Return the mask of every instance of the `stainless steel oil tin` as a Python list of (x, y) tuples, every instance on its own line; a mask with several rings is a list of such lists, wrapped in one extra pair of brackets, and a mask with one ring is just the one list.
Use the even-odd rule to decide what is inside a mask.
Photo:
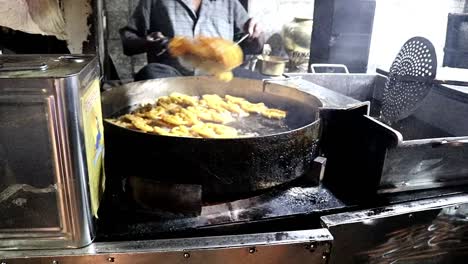
[(104, 146), (100, 97), (99, 66), (96, 58), (89, 56), (69, 56), (14, 55), (0, 57), (0, 250), (16, 249), (63, 248), (75, 248), (85, 246), (92, 242), (94, 235), (92, 215), (96, 216), (100, 195), (103, 190), (103, 158)]

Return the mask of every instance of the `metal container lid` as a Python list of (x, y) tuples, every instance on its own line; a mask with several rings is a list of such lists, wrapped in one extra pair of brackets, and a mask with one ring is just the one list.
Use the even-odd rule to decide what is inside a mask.
[(62, 78), (78, 74), (94, 59), (94, 55), (34, 55), (0, 55), (0, 79), (23, 78)]

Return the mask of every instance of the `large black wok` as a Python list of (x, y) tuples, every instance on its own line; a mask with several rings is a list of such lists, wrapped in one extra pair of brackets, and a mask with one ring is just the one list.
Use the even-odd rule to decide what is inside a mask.
[[(228, 84), (209, 77), (180, 77), (130, 83), (103, 93), (103, 112), (105, 119), (129, 110), (132, 106), (151, 101), (160, 96), (167, 95), (175, 91), (191, 95), (213, 94), (241, 96), (253, 102), (265, 102), (268, 106), (288, 110), (288, 115), (285, 121), (288, 129), (267, 131), (265, 135), (245, 138), (227, 139), (209, 139), (170, 137), (148, 134), (120, 127), (105, 121), (105, 133), (107, 178), (111, 181), (118, 175), (122, 177), (136, 176), (154, 180), (166, 184), (194, 184), (202, 186), (204, 201), (210, 201), (242, 196), (291, 181), (307, 173), (313, 160), (318, 155), (317, 144), (319, 137), (319, 128), (318, 109), (322, 104), (316, 97), (289, 87), (255, 80), (235, 79)], [(262, 135), (266, 131), (257, 131)]]

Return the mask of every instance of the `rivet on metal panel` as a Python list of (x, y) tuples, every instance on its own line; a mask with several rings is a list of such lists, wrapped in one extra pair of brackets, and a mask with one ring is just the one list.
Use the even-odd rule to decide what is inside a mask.
[(330, 249), (330, 244), (328, 243), (326, 243), (326, 246), (324, 251), (326, 254), (330, 254), (331, 250)]
[(187, 252), (185, 252), (183, 256), (185, 257), (183, 258), (190, 258), (190, 254)]
[(108, 257), (107, 261), (108, 259), (108, 262), (115, 262), (115, 258), (113, 257)]
[(254, 254), (256, 252), (256, 248), (255, 247), (251, 247), (250, 249), (249, 247), (249, 252), (250, 254)]
[(306, 249), (312, 251), (312, 252), (315, 251), (316, 247), (317, 249), (317, 245), (316, 242), (314, 242), (306, 246)]

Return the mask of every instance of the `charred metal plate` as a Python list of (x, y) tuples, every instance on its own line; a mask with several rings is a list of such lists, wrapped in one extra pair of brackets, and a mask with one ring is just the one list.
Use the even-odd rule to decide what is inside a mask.
[(85, 248), (76, 250), (42, 251), (24, 251), (0, 252), (0, 262), (11, 264), (42, 263), (70, 264), (91, 263), (139, 263), (143, 264), (162, 263), (201, 263), (205, 264), (216, 263), (232, 264), (243, 263), (262, 263), (269, 264), (292, 263), (327, 263), (330, 252), (333, 238), (326, 229), (244, 235), (181, 239), (140, 241), (105, 243), (95, 243)]
[[(249, 233), (260, 232), (269, 232), (279, 230), (271, 223), (294, 218), (315, 214), (323, 214), (348, 207), (324, 187), (318, 187), (288, 187), (273, 190), (257, 196), (230, 202), (203, 206), (200, 216), (188, 217), (184, 215), (168, 214), (163, 218), (133, 212), (131, 208), (127, 208), (123, 200), (111, 200), (103, 207), (108, 209), (101, 212), (98, 224), (98, 241), (105, 241), (145, 239), (184, 237), (192, 237), (198, 234), (206, 236), (206, 232), (227, 235), (240, 233), (239, 228), (245, 228)], [(298, 229), (314, 228), (309, 225)], [(282, 231), (290, 226), (282, 225)], [(258, 225), (252, 230), (253, 225)]]
[(468, 256), (468, 195), (464, 194), (445, 198), (429, 199), (360, 211), (343, 213), (321, 217), (324, 228), (328, 228), (334, 238), (334, 244), (330, 263), (452, 263), (465, 263)]

